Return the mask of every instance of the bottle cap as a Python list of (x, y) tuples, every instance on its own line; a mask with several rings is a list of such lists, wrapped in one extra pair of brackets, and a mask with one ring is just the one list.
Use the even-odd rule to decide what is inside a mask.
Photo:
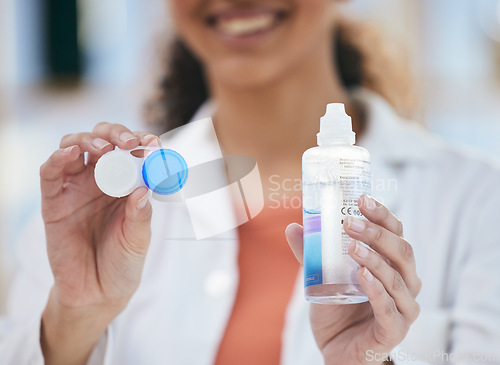
[(327, 105), (326, 113), (320, 120), (320, 131), (317, 135), (318, 145), (324, 145), (332, 143), (342, 143), (342, 142), (351, 144), (351, 145), (355, 143), (355, 134), (352, 130), (352, 119), (346, 113), (344, 104), (338, 103), (332, 103)]
[(122, 150), (113, 150), (103, 155), (96, 164), (94, 173), (96, 184), (103, 193), (112, 197), (123, 197), (129, 195), (137, 188), (145, 185), (141, 173), (141, 167), (143, 159), (133, 156), (130, 151)]

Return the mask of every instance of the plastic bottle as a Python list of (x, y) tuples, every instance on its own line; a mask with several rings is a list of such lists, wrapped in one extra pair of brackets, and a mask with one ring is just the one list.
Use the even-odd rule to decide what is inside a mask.
[(354, 145), (355, 141), (355, 134), (352, 130), (352, 119), (346, 114), (344, 104), (328, 104), (326, 114), (321, 118), (320, 131), (317, 135), (318, 146), (307, 150), (303, 155), (303, 213), (304, 235), (304, 274), (306, 299), (311, 302), (325, 304), (347, 304), (364, 302), (368, 300), (357, 280), (357, 270), (360, 266), (347, 254), (348, 246), (352, 239), (344, 232), (343, 221), (348, 215), (364, 219), (357, 206), (358, 198), (363, 194), (371, 194), (370, 154), (366, 149)]

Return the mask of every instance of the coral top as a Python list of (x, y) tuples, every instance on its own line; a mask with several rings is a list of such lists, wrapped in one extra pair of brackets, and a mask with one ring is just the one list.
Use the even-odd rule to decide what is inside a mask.
[(281, 207), (277, 209), (265, 207), (263, 211), (254, 219), (239, 227), (239, 285), (232, 313), (215, 362), (216, 365), (268, 365), (278, 365), (280, 360), (281, 340), (286, 310), (298, 275), (299, 265), (287, 243), (284, 232), (287, 225), (293, 222), (301, 222), (301, 208)]

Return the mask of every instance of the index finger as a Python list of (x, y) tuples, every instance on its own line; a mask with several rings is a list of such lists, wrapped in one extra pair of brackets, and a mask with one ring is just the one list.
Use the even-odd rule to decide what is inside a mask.
[(97, 124), (94, 128), (92, 132), (101, 138), (112, 143), (117, 146), (121, 149), (129, 150), (134, 148), (138, 146), (140, 141), (138, 137), (131, 131), (126, 127), (122, 125), (118, 124), (113, 124), (106, 122), (102, 122)]
[(401, 221), (386, 207), (382, 204), (373, 198), (366, 195), (362, 195), (358, 200), (358, 207), (363, 215), (370, 221), (381, 226), (386, 229), (390, 231), (398, 236), (403, 237), (403, 225)]

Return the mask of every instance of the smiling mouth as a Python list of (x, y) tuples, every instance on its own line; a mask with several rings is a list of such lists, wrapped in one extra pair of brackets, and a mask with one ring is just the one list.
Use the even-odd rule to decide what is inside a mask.
[(237, 10), (233, 11), (228, 11), (218, 14), (209, 16), (206, 21), (207, 25), (222, 35), (235, 38), (240, 38), (247, 37), (267, 32), (271, 30), (281, 23), (287, 16), (287, 12), (280, 10)]

